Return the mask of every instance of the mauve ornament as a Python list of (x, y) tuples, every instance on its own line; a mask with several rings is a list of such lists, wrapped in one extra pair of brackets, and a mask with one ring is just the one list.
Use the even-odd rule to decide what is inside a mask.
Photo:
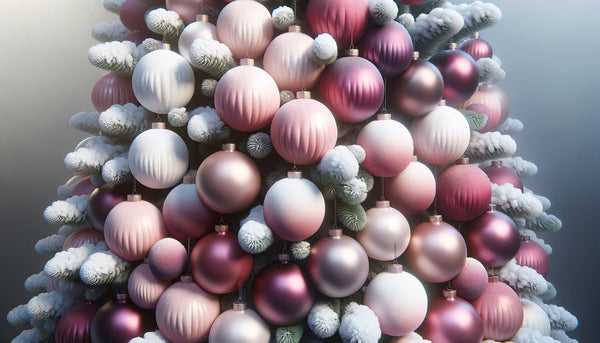
[(503, 89), (496, 85), (492, 84), (488, 84), (486, 85), (482, 85), (478, 88), (483, 92), (488, 92), (493, 94), (499, 99), (501, 107), (501, 113), (500, 118), (497, 124), (497, 127), (501, 126), (505, 122), (509, 115), (510, 111), (510, 102), (508, 96)]
[(482, 58), (491, 58), (493, 55), (493, 50), (490, 44), (486, 41), (480, 38), (479, 32), (475, 32), (470, 39), (464, 42), (460, 47), (460, 49), (470, 55), (476, 61)]
[(443, 50), (437, 53), (428, 60), (438, 68), (442, 75), (444, 82), (444, 92), (443, 97), (450, 106), (456, 106), (467, 100), (476, 90), (479, 83), (479, 71), (477, 65), (472, 57), (462, 50), (456, 50), (456, 44), (453, 43), (450, 50)]
[(90, 244), (95, 245), (99, 242), (104, 240), (104, 234), (93, 228), (81, 228), (69, 235), (63, 244), (62, 250), (65, 251), (71, 248), (76, 248), (81, 246), (84, 244)]
[(93, 318), (99, 308), (99, 305), (91, 303), (80, 303), (73, 306), (66, 311), (59, 321), (54, 334), (55, 340), (58, 343), (91, 343), (90, 327)]
[(515, 171), (510, 168), (503, 166), (501, 160), (495, 160), (491, 162), (491, 165), (486, 167), (482, 169), (486, 174), (490, 180), (490, 182), (499, 185), (503, 185), (507, 183), (511, 184), (515, 187), (523, 191), (523, 184), (520, 178)]
[(168, 10), (177, 12), (186, 25), (192, 23), (197, 19), (197, 15), (201, 13), (207, 13), (213, 15), (213, 11), (216, 15), (217, 14), (221, 6), (218, 1), (212, 0), (166, 0), (166, 9)]
[(368, 28), (361, 41), (360, 48), (360, 55), (374, 63), (381, 73), (383, 77), (393, 77), (405, 71), (412, 59), (413, 51), (413, 47), (411, 38), (404, 26), (396, 21), (392, 21), (382, 26), (377, 26), (373, 25)]
[(104, 229), (104, 223), (109, 212), (118, 204), (127, 200), (127, 195), (130, 190), (131, 192), (131, 186), (124, 184), (115, 185), (105, 184), (95, 189), (89, 196), (87, 208), (87, 218), (95, 229), (102, 232)]
[(396, 176), (385, 178), (383, 182), (385, 182), (384, 191), (385, 198), (389, 200), (391, 205), (405, 215), (410, 216), (418, 214), (426, 210), (432, 204), (435, 197), (436, 189), (436, 183), (435, 178), (429, 167), (418, 161), (416, 156), (413, 156), (411, 161), (407, 167)]
[(130, 77), (121, 75), (114, 72), (111, 72), (104, 75), (99, 79), (97, 80), (92, 89), (91, 97), (92, 103), (97, 112), (99, 113), (103, 112), (115, 104), (123, 105), (127, 103), (132, 103), (136, 105), (140, 105), (134, 94)]
[(131, 31), (136, 31), (145, 32), (149, 31), (145, 21), (145, 17), (146, 13), (150, 8), (149, 4), (146, 2), (138, 0), (126, 0), (122, 2), (119, 8), (119, 18), (121, 22), (125, 27)]
[(142, 263), (135, 268), (129, 277), (127, 285), (128, 294), (132, 302), (137, 306), (143, 309), (153, 309), (155, 308), (162, 293), (170, 286), (171, 282), (168, 280), (160, 280), (154, 276), (147, 263)]
[(182, 56), (191, 64), (190, 51), (191, 46), (196, 39), (217, 40), (216, 30), (216, 26), (209, 22), (209, 17), (205, 14), (200, 14), (196, 16), (196, 20), (186, 26), (179, 37), (178, 44), (178, 53)]
[(365, 33), (369, 19), (369, 8), (368, 1), (364, 0), (310, 0), (306, 8), (306, 20), (309, 31), (315, 36), (322, 33), (329, 33), (336, 41), (339, 49), (344, 49), (359, 41)]
[(188, 264), (188, 256), (187, 251), (183, 244), (174, 238), (168, 237), (160, 240), (155, 243), (150, 250), (148, 257), (148, 265), (153, 275), (157, 278), (163, 280), (169, 280), (177, 278), (184, 272)]
[(482, 128), (477, 130), (478, 132), (483, 133), (495, 130), (499, 122), (502, 110), (500, 100), (495, 94), (485, 90), (488, 88), (479, 86), (471, 97), (457, 107), (460, 109), (468, 110), (480, 113), (487, 117), (487, 124)]
[(551, 327), (548, 316), (544, 310), (536, 303), (530, 300), (526, 299), (521, 299), (521, 303), (523, 306), (523, 315), (524, 313), (522, 328), (528, 328), (532, 330), (539, 331), (542, 335), (547, 336), (551, 336)]
[[(75, 175), (65, 182), (65, 186), (72, 186), (71, 193), (70, 191), (70, 196), (79, 195), (89, 195), (97, 188), (91, 181), (91, 176), (79, 175)], [(73, 185), (74, 182), (74, 187)]]
[(529, 236), (522, 236), (519, 250), (515, 256), (516, 261), (518, 265), (529, 267), (535, 270), (544, 277), (546, 277), (548, 272), (549, 267), (549, 263), (548, 256), (546, 252), (543, 247), (536, 242), (531, 240)]
[(382, 261), (390, 261), (400, 256), (407, 249), (410, 239), (410, 227), (408, 222), (402, 213), (390, 206), (390, 201), (376, 201), (376, 206), (370, 209), (366, 213), (367, 220), (365, 227), (357, 233), (357, 239), (365, 250), (368, 256), (374, 259)]
[(476, 259), (471, 257), (467, 257), (464, 265), (459, 274), (452, 279), (449, 283), (452, 288), (456, 290), (458, 296), (467, 300), (472, 300), (480, 296), (488, 285), (488, 276), (487, 271), (483, 264)]
[(217, 318), (211, 328), (208, 341), (211, 343), (269, 343), (271, 337), (270, 328), (260, 316), (253, 310), (248, 308), (244, 302), (233, 302), (233, 308), (222, 313)]
[(96, 313), (93, 318), (91, 325), (91, 341), (94, 343), (126, 343), (134, 338), (143, 336), (147, 332), (156, 330), (156, 324), (153, 311), (140, 309), (130, 302), (126, 294), (118, 294), (116, 300), (110, 301), (103, 305)]

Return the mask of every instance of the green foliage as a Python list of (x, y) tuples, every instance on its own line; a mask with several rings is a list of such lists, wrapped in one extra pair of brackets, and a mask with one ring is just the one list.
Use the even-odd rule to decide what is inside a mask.
[(472, 130), (478, 130), (482, 129), (486, 125), (488, 121), (488, 117), (485, 115), (481, 113), (475, 111), (459, 109), (460, 112), (464, 115), (468, 122), (471, 129)]
[(361, 231), (366, 224), (366, 212), (361, 204), (352, 204), (338, 203), (336, 210), (337, 219), (342, 226), (352, 231)]
[(304, 330), (303, 326), (301, 323), (292, 326), (282, 327), (277, 328), (276, 333), (276, 343), (299, 343), (302, 338)]

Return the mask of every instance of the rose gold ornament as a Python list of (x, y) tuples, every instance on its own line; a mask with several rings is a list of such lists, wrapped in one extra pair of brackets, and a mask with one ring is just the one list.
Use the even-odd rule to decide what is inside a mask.
[(424, 211), (432, 204), (435, 197), (436, 189), (436, 183), (435, 178), (429, 167), (422, 163), (417, 161), (416, 156), (413, 156), (412, 160), (406, 168), (399, 174), (385, 179), (384, 193), (386, 198), (390, 201), (391, 206), (408, 216), (415, 215)]
[(472, 300), (480, 296), (488, 285), (488, 276), (487, 271), (483, 264), (476, 259), (471, 257), (467, 257), (465, 264), (457, 276), (454, 277), (450, 282), (450, 286), (456, 290), (458, 296), (467, 300)]
[(149, 265), (146, 263), (142, 263), (135, 268), (128, 279), (128, 294), (134, 304), (143, 309), (154, 309), (156, 306), (161, 295), (172, 283), (168, 280), (161, 280), (156, 278), (151, 271)]
[(76, 248), (81, 246), (84, 244), (91, 244), (95, 245), (99, 242), (104, 240), (104, 234), (93, 228), (81, 228), (69, 235), (63, 244), (62, 251), (67, 250), (70, 248)]
[(244, 302), (233, 302), (233, 308), (220, 314), (211, 327), (209, 338), (209, 342), (214, 343), (266, 343), (270, 342), (271, 335), (269, 327), (259, 315), (253, 310), (247, 307)]
[(459, 109), (469, 110), (480, 113), (486, 116), (487, 122), (485, 126), (477, 131), (481, 133), (492, 131), (497, 127), (500, 119), (502, 110), (500, 100), (495, 93), (485, 90), (488, 88), (479, 86), (472, 96), (458, 106)]
[(390, 205), (389, 201), (377, 201), (375, 207), (370, 209), (366, 212), (367, 220), (365, 227), (357, 233), (357, 239), (362, 245), (369, 257), (377, 260), (386, 261), (392, 260), (400, 256), (406, 249), (410, 240), (410, 226), (404, 215)]

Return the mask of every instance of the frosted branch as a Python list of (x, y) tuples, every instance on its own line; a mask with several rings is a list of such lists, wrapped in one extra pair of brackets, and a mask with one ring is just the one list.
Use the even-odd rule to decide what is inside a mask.
[(64, 160), (66, 167), (75, 173), (80, 173), (88, 175), (101, 173), (102, 167), (105, 162), (125, 152), (127, 148), (121, 145), (117, 145), (105, 136), (96, 136), (90, 142), (90, 144), (79, 148), (75, 151), (67, 154)]
[(513, 259), (500, 269), (499, 274), (500, 279), (514, 289), (519, 295), (536, 295), (545, 293), (547, 290), (547, 283), (545, 279), (532, 268), (518, 265), (515, 259)]
[(98, 120), (100, 115), (97, 113), (80, 112), (72, 116), (69, 122), (70, 126), (80, 131), (92, 134), (92, 135), (96, 135), (100, 132), (100, 128)]
[(80, 271), (80, 277), (83, 282), (89, 285), (93, 286), (105, 284), (123, 284), (127, 282), (131, 267), (129, 263), (115, 255), (112, 251), (108, 250), (106, 251), (93, 253), (81, 266)]
[(358, 178), (355, 178), (351, 180), (341, 183), (336, 193), (336, 197), (341, 201), (347, 204), (356, 205), (361, 203), (366, 200), (368, 193), (367, 185), (363, 180)]
[(366, 224), (366, 212), (360, 203), (354, 205), (342, 203), (338, 203), (336, 207), (336, 212), (337, 218), (341, 225), (342, 226), (347, 228), (352, 231), (359, 231), (363, 229)]
[(81, 228), (81, 226), (79, 225), (64, 225), (59, 228), (58, 233), (59, 235), (67, 237), (69, 236), (73, 233)]
[(543, 248), (547, 255), (550, 255), (552, 252), (552, 248), (550, 245), (546, 244), (544, 240), (540, 238), (538, 238), (535, 232), (531, 230), (524, 230), (524, 235), (530, 237), (530, 240), (535, 242), (541, 246)]
[(345, 314), (343, 315), (339, 329), (339, 334), (343, 342), (352, 342), (375, 343), (378, 341), (381, 336), (381, 332), (378, 319), (374, 312), (369, 307), (352, 302), (346, 307)]
[(311, 58), (314, 63), (321, 65), (328, 65), (334, 62), (337, 58), (338, 54), (338, 50), (337, 43), (331, 35), (327, 33), (320, 33), (314, 40), (312, 48)]
[(103, 0), (103, 7), (108, 11), (112, 13), (118, 14), (121, 6), (125, 0)]
[(415, 23), (415, 20), (412, 14), (408, 13), (404, 13), (402, 14), (396, 18), (397, 23), (398, 22), (406, 28), (407, 30), (413, 27)]
[(240, 229), (238, 233), (238, 241), (241, 247), (246, 251), (252, 254), (258, 254), (263, 252), (273, 243), (274, 239), (273, 235), (270, 229), (266, 224), (264, 218), (262, 205), (258, 205), (252, 209), (249, 215), (240, 222)]
[(282, 31), (286, 31), (290, 25), (294, 25), (295, 21), (295, 14), (292, 8), (285, 6), (279, 6), (272, 11), (272, 17), (273, 25), (276, 30)]
[(137, 106), (131, 102), (123, 105), (117, 104), (113, 105), (109, 108), (100, 114), (98, 121), (102, 133), (107, 136), (131, 142), (137, 135), (151, 127), (151, 113), (146, 110), (143, 106)]
[(540, 301), (535, 301), (544, 311), (547, 315), (550, 321), (551, 326), (552, 330), (558, 330), (569, 331), (573, 330), (578, 327), (578, 322), (577, 318), (564, 308), (556, 305), (550, 304), (546, 304)]
[(303, 325), (300, 323), (284, 327), (277, 327), (275, 334), (275, 339), (276, 343), (297, 343), (301, 342), (304, 330)]
[(552, 330), (551, 333), (552, 338), (556, 339), (557, 340), (562, 343), (578, 343), (578, 341), (569, 337), (568, 336), (565, 332), (564, 330)]
[(515, 156), (517, 157), (507, 158), (502, 160), (502, 165), (510, 168), (514, 170), (520, 178), (522, 178), (535, 175), (538, 170), (537, 166), (533, 163), (525, 160), (519, 156)]
[(194, 141), (202, 143), (212, 143), (217, 142), (229, 136), (230, 130), (220, 118), (214, 109), (208, 106), (206, 107), (199, 107), (191, 112), (191, 117), (188, 123), (187, 129), (188, 135)]
[(305, 241), (301, 241), (297, 242), (294, 242), (290, 244), (290, 251), (291, 255), (294, 260), (303, 260), (307, 258), (310, 254), (311, 246), (309, 242)]
[(541, 294), (537, 295), (537, 297), (540, 301), (545, 302), (549, 301), (553, 299), (557, 296), (557, 291), (553, 284), (551, 282), (547, 282), (548, 287), (547, 291)]
[(464, 19), (464, 26), (452, 39), (453, 42), (460, 43), (468, 39), (473, 33), (481, 31), (495, 24), (500, 21), (502, 14), (499, 8), (493, 4), (489, 3), (484, 3), (480, 1), (475, 1), (469, 4), (464, 3), (456, 5), (449, 3), (444, 4), (444, 8), (452, 9), (458, 12)]
[(86, 216), (85, 212), (87, 207), (87, 202), (90, 195), (79, 195), (77, 196), (73, 196), (64, 200), (54, 201), (50, 206), (45, 209), (43, 216), (46, 221), (51, 224), (63, 225), (84, 223), (86, 220)]
[(523, 123), (520, 120), (512, 118), (507, 118), (507, 119), (501, 126), (497, 128), (497, 131), (503, 134), (513, 134), (518, 133), (522, 131), (524, 127)]
[(423, 3), (416, 5), (410, 6), (410, 10), (411, 12), (414, 16), (418, 16), (420, 14), (425, 13), (425, 14), (430, 12), (435, 8), (439, 7), (445, 4), (447, 0), (427, 0), (429, 1), (424, 1)]
[(128, 41), (118, 42), (120, 41), (110, 41), (112, 42), (103, 43), (92, 46), (88, 51), (88, 59), (92, 65), (110, 71), (116, 72), (120, 74), (128, 76), (132, 75), (133, 71), (138, 60), (137, 57), (137, 51), (135, 43)]
[(523, 193), (520, 189), (516, 188), (510, 183), (499, 185), (492, 183), (492, 195), (491, 202), (497, 205), (498, 210), (507, 214), (512, 218), (521, 218), (532, 219), (541, 215), (543, 210), (542, 204), (532, 193), (528, 192)]
[(146, 332), (143, 337), (137, 337), (130, 340), (129, 343), (169, 343), (169, 341), (161, 334), (159, 330), (157, 330), (153, 332)]
[[(535, 197), (539, 200), (543, 207), (543, 210), (546, 211), (551, 208), (551, 201), (547, 197), (540, 195), (534, 194)], [(524, 191), (528, 192), (532, 192), (529, 189), (525, 188), (524, 187)]]
[(476, 62), (479, 72), (479, 82), (483, 84), (493, 84), (497, 83), (501, 81), (506, 77), (506, 73), (502, 67), (501, 62), (495, 55), (491, 58), (486, 57), (478, 59)]
[(509, 135), (503, 135), (498, 132), (488, 132), (484, 133), (472, 132), (470, 142), (468, 147), (464, 154), (465, 156), (469, 158), (472, 163), (482, 162), (482, 161), (506, 158), (512, 156), (516, 151), (516, 143)]
[(317, 302), (312, 308), (307, 318), (308, 326), (314, 334), (320, 338), (325, 338), (332, 337), (337, 332), (340, 325), (340, 319), (338, 314), (334, 311), (329, 303), (323, 302)]
[(49, 293), (42, 293), (30, 299), (27, 305), (27, 309), (31, 317), (34, 318), (43, 320), (51, 318), (59, 318), (73, 305), (74, 301), (71, 297), (65, 296), (57, 291), (53, 291)]
[(22, 331), (19, 335), (12, 340), (11, 343), (45, 343), (50, 342), (50, 340), (54, 336), (46, 332), (39, 328), (34, 328), (32, 329)]
[(48, 277), (42, 270), (42, 272), (35, 274), (29, 276), (25, 281), (24, 286), (25, 284), (25, 289), (32, 293), (37, 294), (48, 291)]
[(391, 22), (398, 16), (399, 10), (398, 6), (394, 0), (373, 0), (369, 2), (369, 8), (370, 16), (374, 23), (381, 26), (385, 25)]
[(108, 161), (103, 165), (102, 170), (102, 177), (104, 181), (108, 184), (117, 184), (126, 183), (132, 181), (133, 177), (129, 168), (128, 160), (126, 155), (118, 156)]
[(231, 51), (228, 46), (216, 40), (206, 39), (195, 39), (190, 48), (190, 60), (193, 67), (205, 72), (214, 77), (219, 78), (227, 71), (235, 66), (236, 64)]
[(273, 149), (272, 142), (270, 137), (267, 133), (263, 132), (257, 132), (248, 137), (246, 144), (246, 148), (250, 156), (256, 159), (261, 159), (266, 158), (270, 154)]
[(21, 327), (25, 327), (30, 325), (30, 321), (31, 317), (27, 309), (27, 305), (19, 305), (8, 312), (7, 316), (7, 320), (11, 325)]
[(54, 257), (47, 261), (44, 268), (44, 272), (51, 277), (58, 278), (63, 278), (75, 276), (77, 275), (82, 264), (95, 252), (108, 249), (103, 241), (102, 244), (98, 244), (98, 247), (92, 244), (83, 244), (82, 246), (75, 248), (70, 248), (67, 250), (56, 253)]
[(147, 12), (145, 16), (145, 21), (148, 29), (162, 36), (167, 40), (173, 39), (177, 38), (184, 28), (185, 24), (177, 12), (173, 11), (169, 11), (163, 8), (157, 8)]
[(119, 21), (108, 23), (103, 23), (96, 25), (91, 29), (91, 33), (92, 37), (98, 41), (103, 43), (115, 41), (123, 41), (127, 34), (132, 33)]
[(168, 121), (171, 126), (176, 127), (181, 127), (186, 126), (189, 120), (189, 113), (188, 113), (186, 108), (185, 107), (182, 107), (178, 108), (174, 108), (170, 109), (167, 115)]
[(541, 215), (536, 218), (530, 219), (525, 219), (515, 218), (515, 222), (520, 229), (527, 230), (531, 230), (537, 232), (556, 232), (562, 228), (562, 224), (561, 220), (557, 217), (549, 214), (545, 212), (542, 212)]
[(539, 331), (530, 329), (526, 327), (522, 327), (511, 340), (512, 342), (517, 343), (561, 343), (551, 337), (542, 335)]
[(34, 249), (37, 253), (41, 255), (46, 254), (52, 254), (58, 251), (62, 250), (62, 247), (67, 237), (60, 235), (54, 234), (48, 237), (38, 240), (35, 245)]
[(452, 9), (436, 8), (427, 14), (421, 14), (417, 17), (413, 26), (408, 29), (414, 44), (414, 50), (420, 52), (421, 58), (427, 59), (435, 54), (448, 40), (462, 29), (464, 24), (464, 19), (459, 13)]
[(485, 127), (488, 121), (488, 117), (485, 115), (481, 113), (469, 110), (459, 109), (459, 110), (467, 120), (469, 124), (470, 129), (473, 130), (479, 130)]

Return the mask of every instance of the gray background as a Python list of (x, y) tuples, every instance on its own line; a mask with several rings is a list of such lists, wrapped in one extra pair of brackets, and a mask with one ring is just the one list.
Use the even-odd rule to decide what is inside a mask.
[[(563, 1), (553, 0), (495, 0), (504, 13), (500, 24), (483, 32), (482, 37), (491, 43), (495, 52), (503, 61), (508, 76), (501, 84), (511, 99), (512, 116), (523, 121), (526, 130), (516, 136), (519, 155), (539, 166), (538, 175), (524, 180), (526, 187), (553, 200), (551, 212), (564, 221), (561, 232), (541, 235), (553, 248), (548, 279), (557, 287), (559, 294), (555, 302), (578, 316), (581, 327), (570, 334), (584, 342), (593, 342), (595, 313), (600, 304), (597, 288), (598, 280), (599, 238), (594, 211), (598, 210), (598, 179), (600, 164), (597, 138), (600, 125), (598, 102), (600, 72), (597, 61), (600, 50), (597, 16), (600, 11), (600, 2), (587, 0)], [(102, 9), (102, 1), (61, 0), (57, 1), (3, 0), (0, 4), (2, 41), (0, 57), (0, 110), (2, 117), (0, 124), (0, 216), (3, 220), (0, 232), (0, 269), (3, 275), (0, 285), (0, 342), (7, 342), (20, 331), (8, 325), (3, 319), (8, 311), (32, 297), (23, 288), (24, 278), (40, 271), (47, 258), (36, 255), (32, 248), (36, 241), (56, 232), (56, 228), (44, 223), (42, 216), (43, 209), (56, 199), (56, 188), (70, 177), (62, 160), (84, 136), (68, 126), (69, 117), (81, 111), (93, 111), (89, 95), (93, 84), (104, 72), (87, 63), (87, 49), (95, 43), (90, 36), (91, 26), (118, 18)]]

